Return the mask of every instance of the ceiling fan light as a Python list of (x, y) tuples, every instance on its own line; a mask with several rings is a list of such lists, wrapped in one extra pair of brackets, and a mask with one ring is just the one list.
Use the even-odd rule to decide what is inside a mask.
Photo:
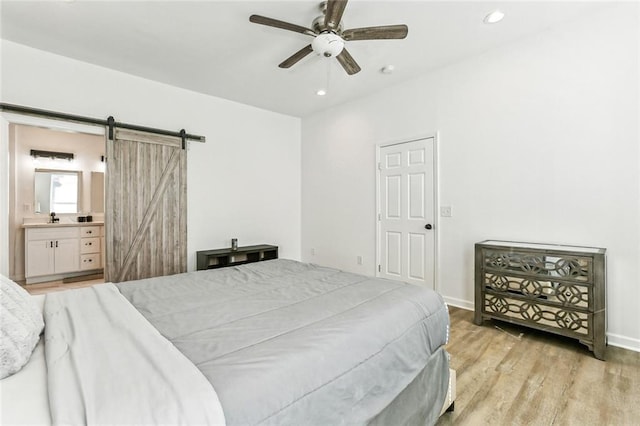
[(326, 57), (333, 57), (339, 55), (342, 51), (344, 47), (344, 40), (339, 36), (333, 33), (322, 33), (314, 38), (311, 45), (314, 52), (315, 52), (319, 55)]
[(498, 10), (496, 10), (486, 15), (483, 21), (486, 24), (493, 24), (499, 22), (503, 19), (505, 15), (502, 11)]

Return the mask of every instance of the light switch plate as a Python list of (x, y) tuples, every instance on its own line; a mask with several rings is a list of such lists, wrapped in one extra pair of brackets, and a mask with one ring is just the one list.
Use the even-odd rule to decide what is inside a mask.
[(450, 206), (443, 206), (441, 207), (440, 208), (440, 213), (441, 217), (452, 217), (452, 207)]

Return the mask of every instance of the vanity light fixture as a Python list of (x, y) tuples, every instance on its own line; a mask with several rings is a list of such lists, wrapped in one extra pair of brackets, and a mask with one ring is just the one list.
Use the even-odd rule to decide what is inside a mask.
[(74, 160), (74, 154), (72, 153), (59, 152), (39, 150), (34, 150), (30, 150), (30, 155), (35, 158), (39, 158), (40, 157), (44, 158), (57, 159), (64, 159), (70, 161)]
[(483, 22), (486, 24), (493, 24), (499, 22), (504, 18), (505, 14), (501, 11), (499, 10), (495, 10), (484, 17)]

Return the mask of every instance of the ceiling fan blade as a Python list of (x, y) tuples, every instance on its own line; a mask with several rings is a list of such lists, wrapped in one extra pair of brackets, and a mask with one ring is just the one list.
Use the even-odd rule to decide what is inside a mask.
[(308, 45), (295, 53), (280, 64), (278, 66), (281, 68), (289, 68), (298, 62), (312, 52), (313, 50), (311, 45)]
[(249, 17), (250, 22), (272, 27), (283, 29), (312, 36), (315, 36), (316, 34), (313, 30), (294, 24), (254, 14)]
[(346, 71), (348, 75), (352, 75), (358, 73), (361, 69), (360, 67), (346, 49), (343, 49), (341, 53), (336, 57), (338, 61)]
[(405, 39), (408, 33), (408, 27), (403, 24), (401, 25), (377, 26), (351, 29), (343, 31), (342, 36), (345, 41), (371, 40), (380, 39)]
[(328, 0), (326, 9), (325, 18), (325, 26), (330, 29), (336, 29), (339, 25), (341, 21), (345, 8), (347, 4), (347, 0)]

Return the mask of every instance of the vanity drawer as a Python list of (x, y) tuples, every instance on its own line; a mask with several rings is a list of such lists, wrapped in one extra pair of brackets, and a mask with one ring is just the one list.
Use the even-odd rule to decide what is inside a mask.
[(81, 227), (80, 234), (81, 237), (99, 237), (100, 235), (100, 226), (84, 226), (86, 227)]
[(61, 239), (78, 238), (78, 227), (53, 227), (35, 228), (27, 228), (26, 233), (26, 237), (28, 241), (39, 240), (54, 240)]
[(82, 238), (80, 241), (80, 254), (99, 253), (100, 251), (100, 237), (94, 237), (90, 238)]
[(100, 262), (100, 253), (96, 253), (92, 254), (82, 254), (80, 261), (80, 270), (87, 270), (98, 269), (101, 267)]

